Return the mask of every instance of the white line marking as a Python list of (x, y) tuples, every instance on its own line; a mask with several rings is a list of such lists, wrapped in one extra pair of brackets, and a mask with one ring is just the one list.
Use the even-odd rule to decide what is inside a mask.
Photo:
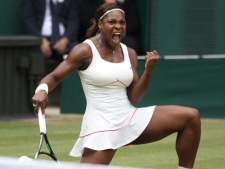
[(206, 55), (202, 55), (202, 58), (205, 59), (212, 59), (225, 58), (225, 54), (208, 54)]
[(162, 58), (167, 59), (198, 59), (201, 57), (198, 55), (166, 55)]

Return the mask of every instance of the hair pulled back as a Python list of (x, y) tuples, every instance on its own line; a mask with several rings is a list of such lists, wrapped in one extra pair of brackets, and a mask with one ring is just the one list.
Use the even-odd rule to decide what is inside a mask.
[(99, 30), (98, 25), (99, 20), (101, 16), (107, 12), (109, 10), (117, 8), (122, 9), (122, 8), (119, 4), (115, 3), (105, 3), (100, 6), (99, 7), (96, 11), (93, 18), (90, 20), (92, 24), (87, 30), (86, 33), (86, 38), (90, 38), (96, 35)]

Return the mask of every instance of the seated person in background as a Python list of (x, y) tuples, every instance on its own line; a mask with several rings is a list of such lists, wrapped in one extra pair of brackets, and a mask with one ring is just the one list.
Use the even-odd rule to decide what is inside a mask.
[[(45, 74), (47, 74), (53, 70), (63, 59), (63, 54), (68, 54), (72, 47), (78, 43), (78, 31), (79, 27), (78, 14), (78, 0), (22, 0), (21, 12), (22, 16), (22, 21), (25, 34), (35, 36), (42, 37), (42, 42), (40, 46), (41, 53), (45, 56)], [(57, 105), (60, 103), (60, 99), (61, 85), (59, 85), (54, 92), (50, 94), (51, 100), (50, 105)]]
[(40, 47), (41, 52), (47, 59), (51, 58), (60, 62), (62, 61), (62, 57), (64, 53), (69, 53), (70, 49), (78, 43), (77, 37), (78, 35), (79, 22), (78, 19), (78, 5), (77, 0), (22, 0), (22, 21), (25, 34), (35, 36), (42, 37), (42, 43)]
[(140, 32), (140, 26), (137, 8), (136, 7), (136, 0), (82, 0), (80, 9), (79, 14), (80, 22), (79, 41), (81, 42), (85, 40), (86, 30), (91, 26), (91, 22), (90, 21), (99, 5), (100, 5), (106, 2), (111, 3), (117, 3), (122, 6), (126, 14), (126, 22), (127, 26), (126, 35), (122, 40), (122, 43), (126, 44), (127, 46), (132, 48), (136, 50), (137, 54), (140, 54), (141, 52), (139, 32)]

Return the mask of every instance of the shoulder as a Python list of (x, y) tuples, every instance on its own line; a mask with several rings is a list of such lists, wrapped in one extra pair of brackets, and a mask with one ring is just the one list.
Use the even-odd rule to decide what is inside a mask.
[(72, 48), (72, 49), (69, 54), (67, 58), (70, 62), (76, 63), (80, 65), (78, 69), (82, 69), (84, 67), (88, 66), (90, 63), (92, 59), (92, 52), (91, 48), (88, 44), (84, 43), (81, 43), (79, 44)]
[(79, 55), (82, 54), (82, 55), (85, 54), (85, 55), (87, 54), (91, 54), (91, 48), (87, 43), (83, 42), (84, 43), (80, 43), (73, 47), (70, 53), (78, 55), (77, 54)]

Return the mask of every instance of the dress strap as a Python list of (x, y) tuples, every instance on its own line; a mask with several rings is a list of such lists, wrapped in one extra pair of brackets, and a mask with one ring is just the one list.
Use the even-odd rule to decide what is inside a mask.
[(92, 47), (90, 48), (95, 48), (95, 46), (91, 40), (90, 39), (86, 39), (83, 43), (85, 43), (89, 45), (90, 46)]
[(129, 61), (130, 63), (130, 60), (127, 47), (125, 44), (121, 43), (120, 44), (123, 51), (124, 57), (124, 61)]
[(93, 59), (100, 58), (100, 55), (97, 49), (94, 44), (90, 39), (86, 39), (83, 43), (84, 43), (88, 44), (91, 48), (93, 57)]

